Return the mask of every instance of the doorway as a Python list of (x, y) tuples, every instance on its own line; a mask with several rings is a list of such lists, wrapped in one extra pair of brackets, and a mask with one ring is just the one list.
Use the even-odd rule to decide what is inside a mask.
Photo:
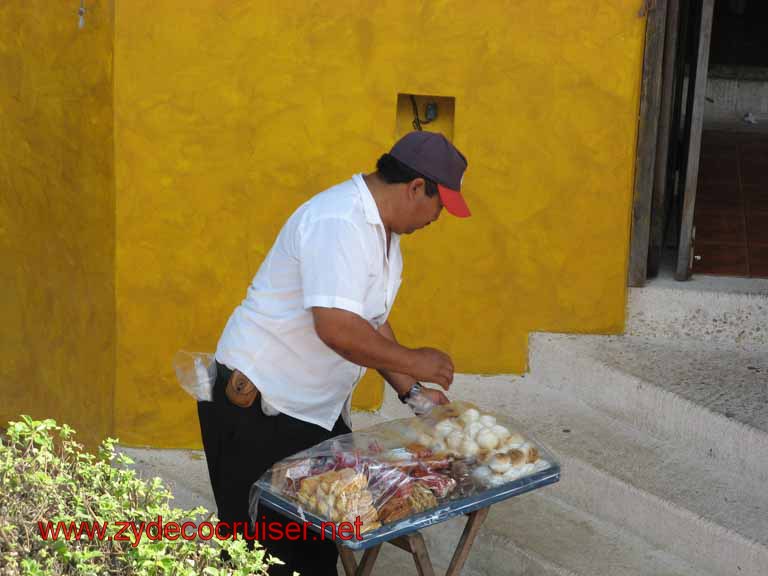
[[(652, 162), (640, 162), (641, 142), (638, 142), (638, 170), (650, 171), (643, 189), (643, 173), (636, 177), (630, 270), (630, 285), (643, 285), (646, 279), (661, 275), (687, 281), (694, 274), (768, 279), (768, 37), (763, 30), (768, 17), (768, 3), (761, 0), (668, 0), (656, 2), (657, 14), (649, 14), (646, 41), (656, 43), (657, 60), (649, 59), (653, 46), (646, 46), (642, 103), (649, 103), (641, 113), (658, 127), (653, 146), (644, 146), (654, 157)], [(653, 25), (664, 29), (664, 34), (649, 35)], [(645, 80), (655, 73), (660, 79), (656, 86)], [(643, 226), (647, 226), (647, 243), (643, 240)]]

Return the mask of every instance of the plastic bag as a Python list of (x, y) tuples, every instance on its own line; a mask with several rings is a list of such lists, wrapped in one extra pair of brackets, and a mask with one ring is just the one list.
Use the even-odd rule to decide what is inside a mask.
[(437, 405), (427, 395), (422, 392), (417, 393), (413, 393), (407, 398), (406, 402), (412, 410), (414, 414), (419, 415), (427, 414)]
[(277, 463), (254, 484), (251, 494), (251, 513), (254, 518), (261, 493), (269, 492), (294, 505), (300, 516), (311, 515), (323, 522), (362, 522), (360, 534), (375, 530), (387, 524), (408, 522), (410, 518), (455, 500), (476, 496), (547, 469), (556, 464), (550, 454), (528, 436), (520, 433), (520, 428), (469, 403), (456, 402), (432, 408), (428, 415), (392, 421), (331, 439)]
[(181, 350), (175, 355), (174, 362), (175, 373), (182, 388), (195, 399), (199, 401), (213, 401), (213, 390), (216, 379), (216, 366), (214, 354), (191, 352)]

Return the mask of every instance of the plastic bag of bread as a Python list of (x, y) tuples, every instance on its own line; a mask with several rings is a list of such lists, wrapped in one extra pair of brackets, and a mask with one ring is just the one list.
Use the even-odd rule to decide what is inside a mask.
[(391, 421), (329, 440), (277, 463), (257, 482), (251, 498), (251, 510), (255, 511), (258, 497), (265, 490), (293, 505), (301, 516), (332, 522), (362, 522), (361, 533), (366, 533), (388, 524), (405, 521), (457, 500), (478, 497), (484, 493), (552, 467), (552, 457), (517, 426), (469, 403), (455, 402), (432, 409), (427, 415)]

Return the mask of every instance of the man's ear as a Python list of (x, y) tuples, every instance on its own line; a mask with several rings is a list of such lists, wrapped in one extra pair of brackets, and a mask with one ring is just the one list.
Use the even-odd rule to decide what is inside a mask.
[(420, 191), (424, 195), (426, 192), (426, 183), (424, 179), (419, 177), (413, 180), (408, 183), (408, 192), (409, 198), (414, 199), (417, 197)]

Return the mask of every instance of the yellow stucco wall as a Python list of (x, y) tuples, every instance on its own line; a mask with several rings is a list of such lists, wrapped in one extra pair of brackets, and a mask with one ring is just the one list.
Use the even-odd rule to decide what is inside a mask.
[(114, 294), (114, 202), (112, 76), (113, 9), (110, 2), (90, 2), (85, 28), (78, 29), (77, 2), (27, 0), (0, 3), (0, 246), (0, 425), (25, 413), (38, 417), (53, 417), (77, 427), (79, 437), (91, 446), (111, 431), (113, 406), (115, 317)]
[[(194, 403), (176, 386), (170, 360), (178, 348), (210, 351), (285, 219), (303, 200), (358, 171), (368, 171), (395, 138), (397, 93), (431, 94), (455, 97), (454, 141), (470, 160), (464, 186), (475, 217), (465, 222), (444, 217), (437, 225), (404, 240), (405, 278), (392, 319), (400, 340), (409, 345), (447, 349), (460, 372), (523, 372), (526, 367), (526, 337), (531, 330), (613, 333), (623, 329), (626, 270), (644, 23), (637, 15), (639, 1), (455, 1), (312, 2), (134, 0), (116, 3), (115, 76), (117, 363), (115, 431), (127, 443), (173, 446), (200, 445)], [(376, 402), (376, 383), (361, 402)]]

